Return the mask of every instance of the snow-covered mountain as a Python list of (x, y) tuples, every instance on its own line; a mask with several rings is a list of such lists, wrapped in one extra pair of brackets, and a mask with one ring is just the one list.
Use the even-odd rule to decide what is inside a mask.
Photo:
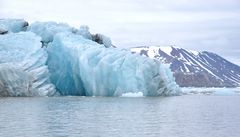
[(205, 51), (201, 52), (193, 51), (180, 48), (176, 47), (161, 47), (152, 46), (148, 47), (138, 47), (130, 49), (134, 53), (139, 53), (145, 56), (156, 59), (164, 63), (169, 64), (171, 69), (174, 73), (175, 78), (177, 83), (181, 86), (209, 87), (222, 87), (224, 86), (229, 87), (233, 87), (240, 86), (240, 66), (234, 64), (230, 62), (218, 55), (214, 53)]

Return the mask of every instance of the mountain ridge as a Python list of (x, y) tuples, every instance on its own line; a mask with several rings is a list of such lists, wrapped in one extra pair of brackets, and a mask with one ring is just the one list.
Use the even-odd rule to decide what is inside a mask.
[(149, 57), (160, 61), (165, 64), (170, 64), (170, 68), (173, 72), (177, 83), (183, 87), (192, 87), (190, 86), (197, 87), (236, 87), (240, 86), (240, 66), (237, 65), (225, 59), (219, 55), (213, 52), (205, 51), (198, 52), (198, 51), (184, 49), (179, 47), (171, 46), (166, 47), (152, 46), (143, 46), (139, 47), (135, 47), (130, 49), (132, 53), (138, 53), (141, 55)]

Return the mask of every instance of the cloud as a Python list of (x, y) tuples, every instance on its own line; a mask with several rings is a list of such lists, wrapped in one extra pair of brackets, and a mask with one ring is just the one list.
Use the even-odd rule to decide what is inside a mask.
[(227, 58), (240, 63), (236, 58), (240, 55), (239, 39), (240, 29), (240, 0), (148, 0), (120, 0), (116, 1), (110, 0), (61, 0), (63, 1), (55, 0), (26, 0), (22, 1), (16, 0), (1, 0), (0, 5), (0, 18), (24, 18), (30, 22), (38, 20), (41, 21), (49, 21), (66, 22), (77, 27), (83, 24), (89, 25), (92, 32), (99, 32), (110, 36), (117, 47), (124, 47), (148, 45), (176, 45), (185, 48), (199, 50), (209, 50), (220, 54)]

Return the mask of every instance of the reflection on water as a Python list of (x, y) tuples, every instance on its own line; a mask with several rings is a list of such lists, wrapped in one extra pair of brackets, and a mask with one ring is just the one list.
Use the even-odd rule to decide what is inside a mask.
[(185, 137), (220, 137), (224, 136), (233, 137), (238, 137), (240, 132), (240, 96), (212, 96), (184, 95), (186, 96), (168, 97), (154, 97), (132, 98), (90, 97), (65, 97), (43, 98), (0, 98), (0, 137), (27, 136), (31, 137), (42, 136), (50, 136), (55, 137), (64, 136), (115, 136), (124, 137), (133, 136), (140, 137), (144, 136)]

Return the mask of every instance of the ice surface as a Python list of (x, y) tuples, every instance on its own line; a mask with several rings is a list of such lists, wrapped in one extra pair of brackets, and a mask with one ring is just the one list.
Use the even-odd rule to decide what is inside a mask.
[(14, 33), (26, 30), (26, 28), (28, 25), (28, 23), (22, 19), (0, 19), (0, 32), (12, 32)]
[(49, 53), (48, 64), (49, 70), (51, 74), (51, 80), (62, 95), (75, 95), (98, 96), (120, 96), (125, 93), (132, 92), (136, 93), (138, 92), (142, 92), (144, 96), (174, 95), (179, 94), (179, 88), (175, 82), (170, 69), (166, 66), (157, 61), (135, 54), (133, 54), (129, 51), (112, 48), (105, 48), (104, 46), (90, 40), (83, 38), (82, 36), (71, 33), (58, 33), (54, 38), (52, 43), (48, 46), (48, 55)]
[(2, 35), (0, 35), (0, 96), (51, 96), (55, 94), (55, 87), (50, 82), (49, 78), (49, 74), (47, 66), (45, 65), (47, 60), (47, 52), (43, 49), (41, 47), (40, 37), (39, 37), (34, 34), (30, 32), (21, 32), (19, 33), (13, 33)]
[(160, 50), (164, 51), (164, 52), (170, 56), (171, 56), (172, 48), (173, 47), (160, 47)]

